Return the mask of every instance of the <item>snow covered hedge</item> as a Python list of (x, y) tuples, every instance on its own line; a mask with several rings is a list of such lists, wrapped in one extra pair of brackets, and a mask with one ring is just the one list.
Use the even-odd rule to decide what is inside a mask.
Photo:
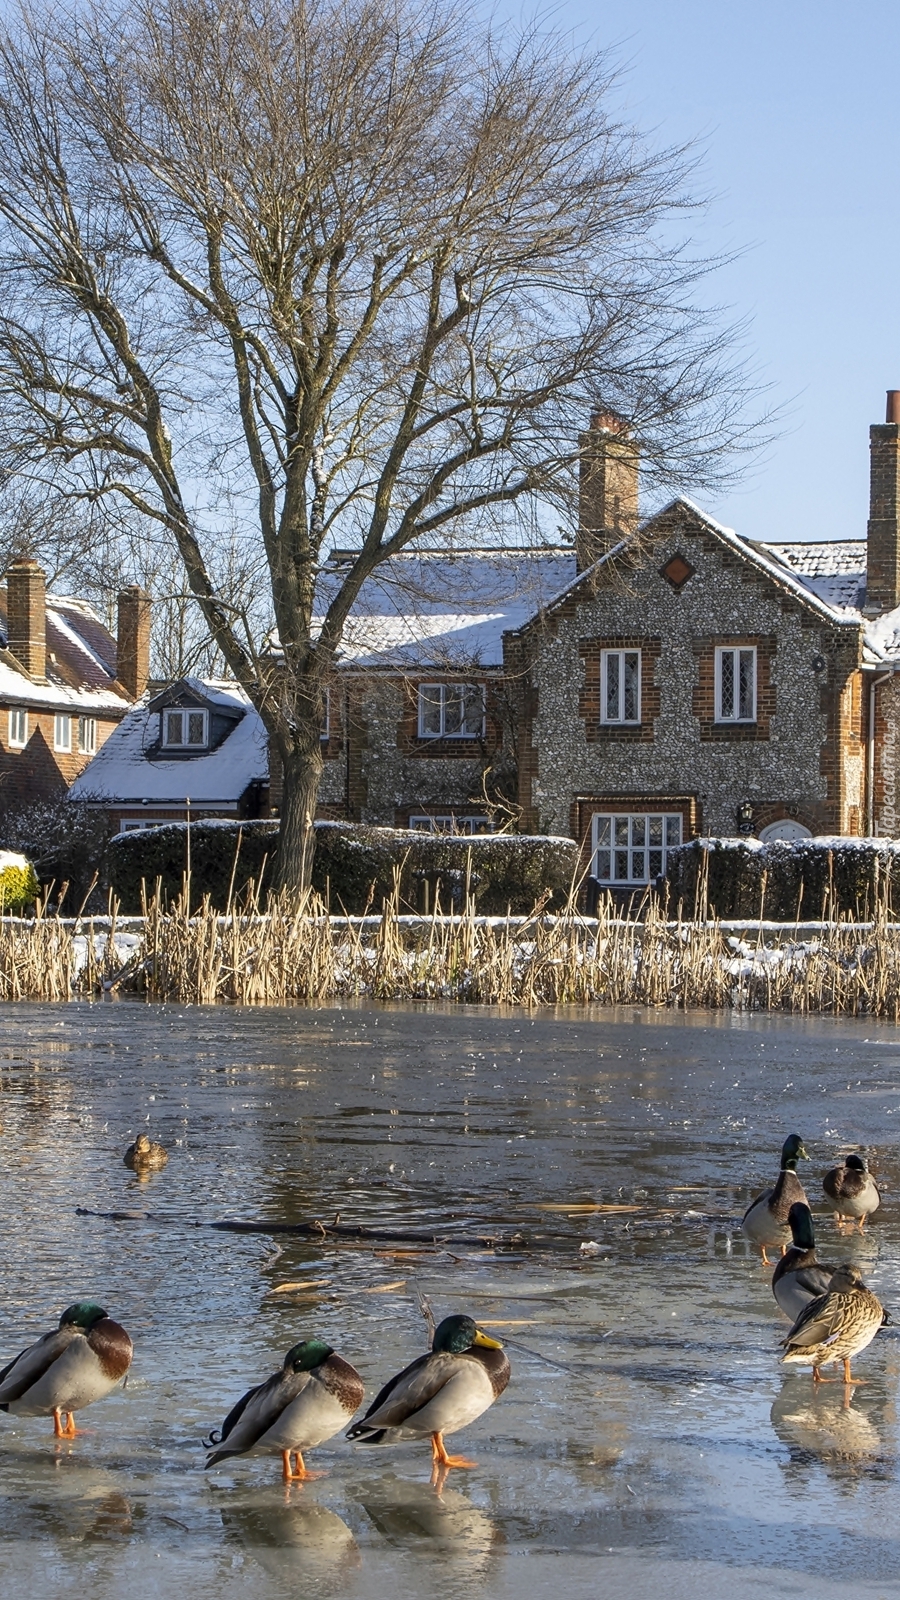
[(825, 915), (848, 913), (864, 921), (872, 917), (878, 896), (889, 886), (894, 912), (900, 912), (900, 840), (825, 836), (799, 840), (762, 843), (754, 838), (711, 838), (696, 840), (668, 852), (666, 883), (673, 912), (681, 901), (684, 914), (690, 916), (702, 909), (704, 883), (709, 914), (725, 919), (761, 917), (772, 920), (817, 919)]
[[(550, 891), (549, 907), (562, 905), (577, 867), (578, 851), (573, 840), (543, 836), (493, 835), (458, 837), (337, 822), (316, 823), (316, 850), (313, 873), (314, 888), (329, 896), (332, 911), (356, 914), (368, 909), (378, 912), (393, 891), (395, 868), (400, 874), (402, 910), (420, 910), (433, 905), (436, 888), (445, 911), (462, 903), (467, 879), (479, 911), (485, 914), (527, 913), (545, 892)], [(264, 872), (264, 889), (269, 885), (277, 844), (278, 822), (209, 822), (190, 824), (191, 896), (197, 905), (206, 893), (218, 908), (225, 906), (233, 874), (236, 895)], [(110, 843), (109, 878), (125, 912), (140, 912), (142, 879), (151, 894), (159, 877), (165, 901), (179, 894), (187, 861), (187, 825), (175, 823), (119, 835)]]

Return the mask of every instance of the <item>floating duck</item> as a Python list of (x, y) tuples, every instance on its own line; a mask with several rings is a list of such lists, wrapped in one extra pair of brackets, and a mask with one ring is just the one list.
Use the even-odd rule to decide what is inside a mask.
[(162, 1169), (168, 1161), (168, 1154), (162, 1144), (151, 1140), (147, 1134), (141, 1133), (127, 1149), (122, 1161), (127, 1167), (140, 1172)]
[(487, 1336), (468, 1315), (453, 1315), (444, 1319), (435, 1330), (431, 1352), (418, 1358), (385, 1385), (364, 1417), (350, 1428), (347, 1437), (369, 1445), (399, 1442), (407, 1439), (430, 1438), (432, 1447), (432, 1483), (441, 1483), (449, 1467), (470, 1468), (476, 1465), (472, 1460), (447, 1454), (443, 1434), (457, 1432), (479, 1417), (504, 1391), (510, 1379), (510, 1364), (501, 1343)]
[(820, 1368), (838, 1361), (843, 1363), (845, 1385), (860, 1381), (852, 1379), (851, 1360), (870, 1344), (884, 1321), (884, 1309), (875, 1294), (863, 1284), (859, 1268), (848, 1262), (835, 1269), (827, 1292), (809, 1303), (801, 1312), (783, 1343), (785, 1349), (784, 1362), (811, 1365), (815, 1383), (824, 1382)]
[(766, 1253), (766, 1246), (780, 1246), (784, 1251), (790, 1232), (787, 1219), (791, 1205), (797, 1202), (807, 1204), (806, 1195), (796, 1173), (798, 1159), (809, 1159), (800, 1136), (793, 1134), (786, 1139), (782, 1149), (781, 1168), (777, 1182), (754, 1199), (743, 1216), (741, 1227), (744, 1234), (761, 1249), (763, 1265), (771, 1265)]
[(830, 1170), (823, 1179), (823, 1189), (835, 1212), (835, 1221), (839, 1228), (845, 1218), (857, 1222), (859, 1233), (864, 1232), (866, 1219), (879, 1207), (881, 1198), (876, 1182), (869, 1172), (867, 1160), (860, 1155), (852, 1154), (845, 1158), (844, 1162)]
[(789, 1208), (788, 1221), (792, 1236), (792, 1244), (775, 1266), (772, 1281), (773, 1294), (780, 1308), (793, 1322), (809, 1302), (828, 1292), (835, 1267), (819, 1263), (816, 1253), (811, 1211), (806, 1203), (796, 1202)]
[(0, 1410), (23, 1416), (53, 1415), (55, 1437), (72, 1438), (79, 1433), (74, 1424), (74, 1412), (105, 1396), (126, 1374), (132, 1361), (133, 1345), (128, 1333), (94, 1302), (81, 1300), (64, 1310), (57, 1327), (22, 1352), (0, 1372)]
[(260, 1385), (250, 1389), (231, 1410), (218, 1433), (210, 1435), (209, 1446), (212, 1451), (206, 1463), (207, 1468), (229, 1457), (256, 1451), (281, 1454), (284, 1482), (306, 1481), (323, 1475), (306, 1470), (302, 1453), (333, 1437), (355, 1413), (364, 1398), (364, 1385), (357, 1371), (325, 1342), (313, 1339), (295, 1345), (285, 1356), (282, 1367)]

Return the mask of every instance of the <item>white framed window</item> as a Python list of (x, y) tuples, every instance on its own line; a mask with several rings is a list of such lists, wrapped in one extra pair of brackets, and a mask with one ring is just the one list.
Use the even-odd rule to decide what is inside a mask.
[(72, 746), (72, 719), (70, 714), (59, 713), (54, 716), (54, 751), (66, 753), (71, 752)]
[(183, 749), (207, 747), (208, 739), (208, 712), (201, 709), (187, 709), (165, 708), (162, 712), (162, 743), (165, 748)]
[(9, 710), (8, 735), (8, 741), (11, 748), (24, 748), (28, 741), (28, 712), (21, 708), (13, 708)]
[(122, 819), (120, 823), (119, 833), (124, 833), (134, 831), (139, 831), (159, 825), (157, 820), (151, 821), (137, 819)]
[(418, 694), (418, 730), (420, 738), (477, 738), (483, 736), (485, 727), (485, 685), (474, 684), (444, 683), (419, 685)]
[(81, 753), (92, 755), (97, 751), (97, 718), (81, 715), (78, 726), (79, 748)]
[(652, 882), (665, 871), (668, 851), (682, 842), (682, 813), (598, 813), (594, 815), (592, 827), (593, 874), (601, 883), (636, 886)]
[(601, 651), (601, 723), (609, 725), (638, 725), (641, 719), (641, 650), (610, 650)]
[(717, 647), (715, 655), (715, 720), (719, 722), (750, 723), (756, 721), (756, 647)]
[(456, 816), (452, 814), (435, 815), (415, 814), (410, 816), (408, 825), (411, 830), (433, 833), (442, 833), (472, 836), (493, 833), (493, 828), (489, 817), (476, 815), (468, 816)]

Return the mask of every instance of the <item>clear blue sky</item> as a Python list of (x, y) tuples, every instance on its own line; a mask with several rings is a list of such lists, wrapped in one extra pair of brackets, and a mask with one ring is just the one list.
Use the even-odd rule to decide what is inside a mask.
[(884, 420), (884, 390), (900, 387), (900, 6), (884, 0), (837, 4), (835, 0), (761, 0), (742, 6), (715, 0), (561, 0), (545, 18), (582, 41), (614, 46), (624, 71), (618, 95), (629, 118), (663, 144), (697, 138), (705, 152), (700, 183), (714, 198), (698, 230), (706, 251), (742, 249), (742, 257), (718, 274), (717, 293), (738, 318), (750, 317), (749, 348), (759, 373), (788, 412), (778, 438), (737, 489), (719, 497), (699, 496), (706, 509), (747, 536), (758, 538), (864, 537), (868, 505), (868, 425)]

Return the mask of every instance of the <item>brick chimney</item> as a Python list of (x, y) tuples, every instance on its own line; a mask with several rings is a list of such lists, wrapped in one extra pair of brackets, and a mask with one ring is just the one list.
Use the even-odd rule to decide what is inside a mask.
[(118, 594), (117, 640), (117, 678), (133, 700), (139, 699), (145, 690), (149, 676), (150, 646), (151, 598), (143, 589), (135, 585), (124, 589)]
[(32, 677), (42, 679), (46, 676), (46, 574), (35, 560), (21, 559), (14, 562), (7, 571), (8, 648)]
[(626, 421), (615, 413), (604, 411), (592, 415), (590, 429), (579, 437), (580, 450), (579, 523), (576, 538), (576, 562), (579, 573), (590, 566), (607, 550), (636, 529), (638, 520), (638, 483), (639, 453)]
[(886, 424), (870, 426), (870, 511), (867, 529), (867, 583), (866, 612), (874, 616), (900, 605), (900, 391), (887, 391)]

